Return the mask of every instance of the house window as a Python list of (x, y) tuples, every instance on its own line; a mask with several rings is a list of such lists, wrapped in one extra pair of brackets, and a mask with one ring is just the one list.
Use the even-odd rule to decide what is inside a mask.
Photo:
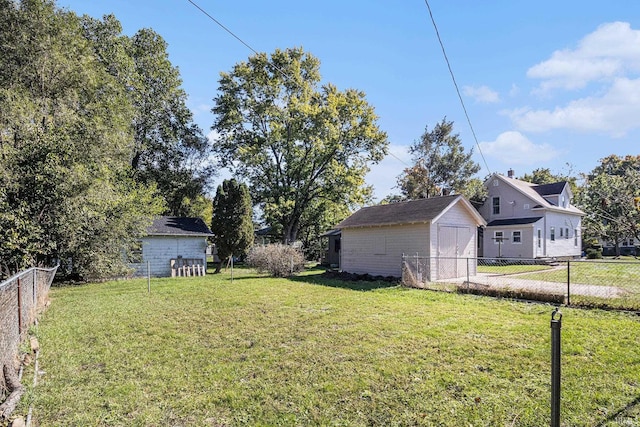
[(574, 229), (574, 246), (577, 247), (578, 245), (578, 229)]
[(528, 204), (524, 204), (523, 207), (524, 210), (528, 210), (530, 209), (530, 205)]
[(493, 214), (496, 215), (500, 214), (500, 198), (498, 197), (493, 197), (492, 200)]
[(550, 227), (550, 241), (555, 241), (555, 227)]
[(566, 200), (564, 195), (562, 196), (561, 197), (561, 201), (562, 207), (566, 207)]
[(494, 243), (497, 244), (501, 243), (504, 239), (504, 235), (503, 231), (496, 231), (494, 234)]
[(565, 228), (565, 239), (569, 239), (570, 235), (569, 237), (569, 229), (567, 228)]
[(561, 239), (563, 236), (563, 232), (564, 230), (561, 226), (560, 231), (560, 235)]
[(521, 238), (521, 231), (513, 231), (512, 236), (512, 241), (514, 244), (518, 244), (522, 243)]
[(541, 248), (542, 239), (541, 230), (542, 229), (538, 229), (537, 232), (537, 247), (540, 248)]
[(499, 186), (499, 182), (498, 180), (494, 180), (493, 182), (493, 186), (495, 187)]

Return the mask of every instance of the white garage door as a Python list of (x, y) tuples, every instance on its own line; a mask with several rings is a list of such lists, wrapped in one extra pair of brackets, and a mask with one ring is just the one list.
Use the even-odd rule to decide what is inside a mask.
[(438, 230), (438, 279), (455, 278), (465, 276), (467, 272), (467, 258), (472, 256), (473, 240), (473, 233), (476, 231), (472, 227), (439, 225)]

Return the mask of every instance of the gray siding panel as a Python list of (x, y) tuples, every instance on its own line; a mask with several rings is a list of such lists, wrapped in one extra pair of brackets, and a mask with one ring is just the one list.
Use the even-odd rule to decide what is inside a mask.
[(206, 255), (207, 241), (205, 237), (183, 236), (176, 237), (166, 236), (148, 236), (142, 239), (142, 264), (135, 267), (137, 275), (146, 275), (147, 271), (147, 261), (149, 262), (151, 275), (155, 277), (167, 277), (171, 276), (170, 260), (180, 257), (185, 258), (202, 259), (206, 267)]
[(351, 273), (401, 277), (402, 255), (407, 254), (425, 256), (429, 256), (429, 228), (427, 224), (412, 224), (381, 227), (349, 228), (342, 230), (342, 251), (341, 270)]

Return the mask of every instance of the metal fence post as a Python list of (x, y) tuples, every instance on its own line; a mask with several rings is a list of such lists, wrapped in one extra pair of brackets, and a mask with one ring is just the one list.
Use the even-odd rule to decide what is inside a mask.
[(470, 271), (469, 260), (471, 260), (467, 257), (466, 261), (466, 265), (467, 281), (467, 290), (470, 286)]
[(568, 259), (567, 264), (567, 305), (570, 305), (570, 262)]
[[(562, 313), (557, 308), (552, 312), (551, 325), (551, 408), (551, 427), (560, 427), (560, 411), (561, 389), (561, 339)], [(559, 318), (555, 318), (557, 314)]]
[(22, 334), (22, 285), (21, 281), (22, 282), (21, 278), (17, 278), (17, 300), (18, 308), (18, 330), (20, 337)]

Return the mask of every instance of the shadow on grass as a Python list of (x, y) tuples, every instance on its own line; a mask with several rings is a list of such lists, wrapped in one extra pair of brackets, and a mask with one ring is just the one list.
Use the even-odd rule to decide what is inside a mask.
[(623, 408), (612, 414), (611, 414), (605, 419), (595, 426), (598, 427), (602, 427), (606, 426), (610, 422), (616, 421), (618, 417), (622, 416), (626, 413), (629, 412), (637, 406), (640, 405), (640, 395), (632, 401)]
[(363, 280), (344, 280), (336, 278), (331, 278), (325, 277), (319, 272), (324, 272), (326, 269), (319, 267), (309, 269), (312, 271), (318, 271), (320, 274), (294, 276), (289, 278), (290, 281), (336, 288), (348, 289), (358, 291), (370, 291), (379, 289), (390, 288), (399, 286), (399, 282), (392, 282), (380, 280), (371, 281)]

